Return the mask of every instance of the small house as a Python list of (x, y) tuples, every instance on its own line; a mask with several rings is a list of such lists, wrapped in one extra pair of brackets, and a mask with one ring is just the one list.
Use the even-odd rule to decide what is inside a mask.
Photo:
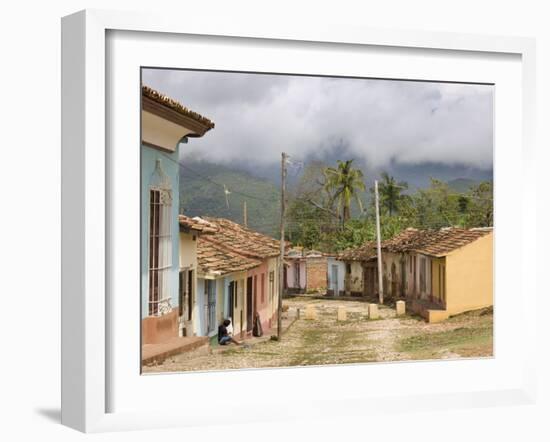
[(250, 334), (253, 329), (255, 318), (259, 317), (263, 331), (270, 329), (277, 319), (279, 289), (280, 247), (279, 241), (268, 236), (252, 230), (230, 220), (222, 218), (204, 217), (205, 220), (216, 225), (218, 229), (216, 233), (208, 236), (208, 240), (233, 253), (259, 263), (247, 269), (245, 278), (237, 283), (237, 293), (241, 293), (239, 287), (243, 287), (244, 304), (243, 319), (241, 323), (246, 325), (244, 332)]
[(305, 257), (303, 253), (303, 249), (300, 247), (296, 247), (287, 251), (285, 255), (284, 284), (285, 293), (293, 294), (294, 293), (306, 293), (306, 266)]
[(453, 315), (493, 305), (493, 228), (478, 228), (470, 229), (448, 228), (437, 232), (429, 239), (409, 253), (421, 264), (417, 268), (419, 284), (419, 291), (409, 293), (413, 309), (431, 322), (441, 321)]
[(217, 334), (217, 326), (225, 319), (232, 320), (234, 335), (243, 336), (247, 329), (246, 302), (246, 286), (247, 270), (260, 266), (262, 262), (239, 254), (226, 247), (221, 243), (210, 240), (209, 235), (199, 238), (197, 249), (198, 265), (197, 300), (197, 319), (195, 325), (195, 333), (200, 336), (211, 336)]
[(344, 289), (344, 293), (349, 296), (364, 296), (378, 294), (378, 289), (376, 263), (376, 243), (370, 241), (357, 248), (345, 250), (338, 256), (338, 260), (344, 263), (345, 268)]
[(327, 292), (327, 283), (328, 279), (327, 272), (327, 255), (321, 252), (314, 250), (307, 250), (300, 247), (294, 247), (286, 252), (285, 257), (285, 271), (284, 280), (286, 293), (310, 293), (314, 292), (323, 294)]
[(198, 246), (200, 236), (215, 233), (218, 227), (199, 218), (193, 218), (180, 214), (178, 218), (179, 220), (179, 300), (178, 304), (179, 332), (179, 336), (186, 336), (203, 335), (200, 328), (201, 306), (201, 300), (198, 295), (198, 289), (197, 278), (199, 270), (198, 259)]

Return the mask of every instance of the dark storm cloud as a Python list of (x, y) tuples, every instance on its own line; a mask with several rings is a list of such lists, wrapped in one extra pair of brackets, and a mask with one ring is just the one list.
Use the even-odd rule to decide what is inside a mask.
[(266, 164), (278, 161), (283, 150), (297, 157), (321, 156), (335, 149), (343, 149), (374, 167), (382, 167), (391, 162), (402, 164), (415, 164), (435, 162), (451, 165), (457, 164), (485, 169), (492, 169), (493, 119), (493, 86), (395, 81), (202, 72), (158, 70), (145, 70), (143, 74), (143, 82), (213, 120), (217, 126), (202, 139), (194, 139), (185, 146), (186, 154), (224, 161), (250, 161)]

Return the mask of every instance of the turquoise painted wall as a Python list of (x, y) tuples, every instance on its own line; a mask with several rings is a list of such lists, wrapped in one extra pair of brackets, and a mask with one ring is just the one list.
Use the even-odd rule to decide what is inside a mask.
[(171, 281), (170, 289), (172, 308), (178, 308), (179, 264), (179, 225), (178, 221), (179, 207), (179, 166), (177, 162), (179, 158), (179, 145), (174, 153), (169, 154), (147, 146), (142, 145), (141, 148), (141, 313), (142, 319), (148, 315), (148, 266), (149, 246), (148, 242), (149, 206), (149, 186), (154, 172), (157, 159), (161, 160), (162, 168), (170, 180), (172, 191), (172, 236), (173, 240), (172, 245), (172, 258)]
[(195, 333), (199, 336), (205, 336), (207, 333), (205, 319), (205, 306), (206, 302), (205, 297), (205, 280), (199, 277), (197, 280), (196, 307), (197, 305), (196, 313), (193, 318), (194, 329)]

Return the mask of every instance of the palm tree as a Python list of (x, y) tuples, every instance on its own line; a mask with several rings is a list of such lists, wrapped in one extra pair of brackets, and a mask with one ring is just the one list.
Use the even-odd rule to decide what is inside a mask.
[(352, 198), (356, 200), (362, 214), (363, 212), (363, 206), (360, 197), (360, 192), (365, 190), (365, 185), (363, 181), (363, 174), (361, 170), (352, 168), (353, 160), (342, 161), (338, 160), (336, 168), (332, 167), (328, 167), (324, 169), (325, 181), (324, 186), (325, 190), (329, 193), (331, 205), (337, 202), (337, 210), (341, 215), (342, 222), (343, 224), (351, 218), (351, 206)]
[(382, 179), (379, 188), (381, 196), (381, 202), (383, 206), (385, 206), (391, 217), (399, 208), (399, 202), (403, 199), (404, 195), (400, 194), (409, 187), (406, 182), (396, 182), (395, 179), (386, 172), (382, 172), (381, 177)]

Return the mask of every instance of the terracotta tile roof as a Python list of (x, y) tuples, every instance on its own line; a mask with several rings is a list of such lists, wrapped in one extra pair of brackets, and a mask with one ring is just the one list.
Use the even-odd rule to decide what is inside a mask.
[(492, 228), (482, 229), (469, 229), (450, 228), (446, 229), (442, 229), (434, 233), (433, 237), (430, 241), (426, 241), (425, 244), (415, 249), (418, 253), (439, 257), (445, 256), (454, 251), (464, 246), (473, 242), (482, 237), (487, 235), (492, 232)]
[(197, 257), (199, 270), (205, 274), (223, 275), (234, 272), (245, 271), (260, 265), (261, 261), (255, 259), (249, 258), (234, 252), (220, 244), (210, 241), (204, 237), (199, 237), (197, 244)]
[(142, 96), (146, 97), (158, 103), (175, 111), (180, 114), (192, 119), (211, 129), (215, 127), (215, 123), (202, 115), (187, 108), (177, 101), (147, 86), (143, 85), (142, 88)]
[(360, 246), (356, 248), (350, 249), (345, 250), (339, 254), (338, 259), (348, 261), (366, 261), (377, 257), (376, 245), (376, 241), (369, 241)]
[(383, 250), (396, 253), (410, 251), (423, 246), (434, 239), (434, 234), (438, 232), (434, 230), (420, 230), (413, 228), (408, 228), (391, 238), (382, 242), (381, 246)]
[[(438, 230), (421, 230), (409, 228), (401, 232), (392, 238), (381, 242), (382, 251), (396, 253), (411, 252), (415, 252), (438, 257), (444, 256), (492, 232), (492, 228), (482, 228), (464, 229), (452, 227)], [(355, 261), (365, 261), (376, 257), (376, 242), (370, 241), (357, 248), (346, 250), (340, 254), (339, 259)]]
[(234, 252), (253, 259), (266, 259), (264, 258), (279, 256), (280, 252), (280, 245), (279, 241), (266, 235), (256, 232), (229, 220), (223, 218), (203, 217), (203, 219), (217, 226), (218, 230), (207, 239), (211, 242), (215, 242)]
[(218, 231), (218, 227), (211, 223), (198, 217), (191, 218), (185, 215), (179, 215), (179, 222), (180, 228), (191, 230), (205, 234), (210, 234), (214, 233)]
[(412, 251), (438, 257), (446, 255), (457, 249), (466, 245), (491, 232), (493, 228), (482, 228), (466, 229), (452, 227), (436, 230), (424, 230), (408, 229), (402, 232), (391, 239), (383, 242), (382, 246), (383, 250), (396, 253)]

